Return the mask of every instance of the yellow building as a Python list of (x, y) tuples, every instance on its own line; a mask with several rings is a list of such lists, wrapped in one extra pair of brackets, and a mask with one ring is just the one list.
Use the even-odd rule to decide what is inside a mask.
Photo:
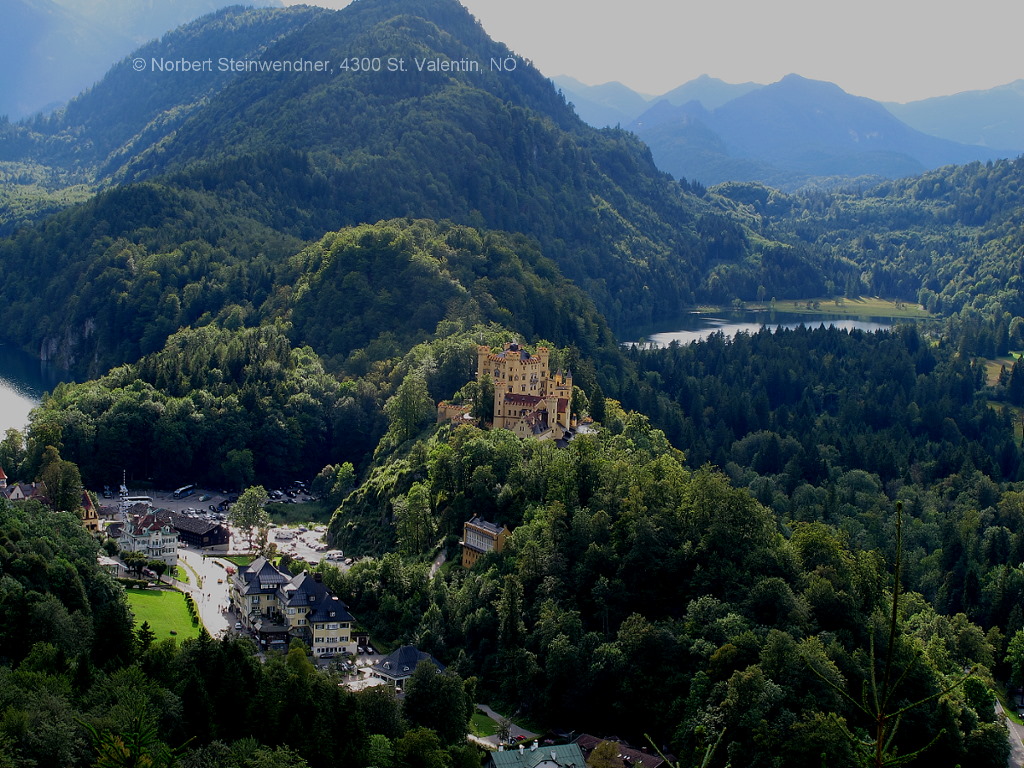
[(502, 551), (509, 532), (506, 527), (499, 527), (478, 517), (475, 517), (464, 523), (464, 532), (462, 544), (462, 558), (461, 563), (464, 568), (471, 568), (484, 553), (492, 551), (498, 552)]
[(287, 650), (289, 639), (298, 637), (309, 646), (316, 658), (355, 654), (356, 647), (352, 632), (354, 620), (343, 601), (333, 595), (323, 586), (321, 573), (303, 572), (293, 577), (280, 571), (264, 557), (259, 557), (248, 566), (241, 566), (231, 581), (230, 600), (243, 628), (253, 632), (263, 648)]
[(487, 346), (478, 346), (478, 381), (485, 375), (490, 377), (494, 386), (494, 428), (509, 429), (521, 437), (563, 439), (571, 428), (572, 374), (560, 372), (554, 373), (549, 370), (549, 349), (539, 346), (533, 355), (513, 341), (505, 344), (501, 352), (495, 353)]

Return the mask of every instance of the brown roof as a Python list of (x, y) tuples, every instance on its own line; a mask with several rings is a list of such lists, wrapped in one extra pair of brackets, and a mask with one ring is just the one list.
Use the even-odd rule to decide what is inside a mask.
[(166, 523), (162, 522), (155, 514), (148, 514), (135, 520), (133, 528), (136, 532), (147, 531), (159, 531)]
[(601, 743), (608, 741), (615, 743), (618, 750), (618, 757), (627, 759), (626, 765), (637, 766), (644, 766), (644, 768), (657, 768), (666, 764), (666, 760), (646, 749), (638, 749), (614, 737), (603, 739), (587, 734), (582, 734), (572, 742), (577, 744), (586, 757)]
[(521, 394), (505, 393), (504, 396), (504, 402), (508, 404), (534, 406), (541, 402), (544, 399), (538, 396)]

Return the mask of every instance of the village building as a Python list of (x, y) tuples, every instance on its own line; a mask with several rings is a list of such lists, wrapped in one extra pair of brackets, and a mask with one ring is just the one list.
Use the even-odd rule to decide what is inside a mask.
[(350, 615), (344, 602), (329, 592), (323, 584), (321, 574), (304, 572), (294, 577), (282, 572), (264, 557), (259, 557), (247, 566), (241, 566), (231, 579), (230, 601), (244, 629), (254, 632), (261, 647), (267, 650), (286, 650), (291, 639), (298, 638), (311, 647), (315, 658), (327, 658), (338, 654), (347, 655), (356, 653), (352, 632), (354, 618)]
[(508, 429), (523, 438), (532, 437), (538, 439), (565, 439), (571, 431), (572, 377), (570, 373), (549, 370), (550, 352), (547, 347), (538, 347), (534, 355), (513, 341), (506, 344), (501, 352), (495, 353), (487, 346), (478, 346), (477, 379), (490, 376), (494, 387), (494, 408), (493, 427)]
[(142, 552), (150, 560), (162, 560), (172, 572), (177, 564), (178, 540), (177, 532), (172, 528), (168, 520), (152, 513), (132, 517), (125, 521), (119, 540), (119, 546), (122, 551)]
[(404, 684), (414, 673), (418, 664), (426, 660), (433, 664), (440, 673), (446, 668), (430, 654), (419, 650), (414, 645), (407, 645), (399, 648), (385, 657), (377, 661), (370, 669), (370, 677), (382, 680), (397, 690), (401, 690)]
[(488, 768), (586, 768), (586, 764), (580, 748), (575, 744), (556, 745), (540, 747), (535, 740), (529, 747), (521, 744), (517, 748), (509, 749), (499, 748), (498, 752), (491, 752), (487, 764)]
[(44, 483), (15, 483), (9, 485), (5, 483), (1, 492), (5, 498), (11, 501), (17, 501), (31, 499), (37, 500), (48, 505), (48, 499), (46, 493), (46, 488)]
[(230, 531), (228, 527), (220, 523), (204, 519), (181, 514), (172, 511), (167, 513), (170, 524), (178, 534), (180, 540), (187, 545), (199, 548), (222, 550), (227, 553), (230, 542)]
[(100, 523), (98, 511), (88, 491), (83, 490), (81, 502), (82, 512), (82, 522), (86, 529), (94, 533), (100, 532)]
[(509, 534), (508, 530), (505, 526), (500, 527), (479, 517), (475, 517), (464, 523), (461, 564), (465, 568), (471, 568), (483, 554), (493, 551), (499, 552), (503, 550), (505, 542)]
[(580, 749), (585, 758), (589, 759), (592, 752), (603, 743), (610, 742), (614, 745), (617, 758), (624, 766), (640, 768), (659, 768), (670, 764), (667, 759), (645, 748), (637, 748), (615, 737), (601, 738), (585, 733), (580, 735), (572, 742), (581, 748)]

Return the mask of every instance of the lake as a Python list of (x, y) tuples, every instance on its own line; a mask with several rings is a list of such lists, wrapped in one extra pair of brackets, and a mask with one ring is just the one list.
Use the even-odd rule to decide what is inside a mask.
[(741, 332), (755, 333), (766, 326), (772, 329), (779, 327), (790, 329), (796, 328), (800, 325), (815, 328), (822, 324), (845, 330), (877, 331), (891, 328), (894, 322), (889, 318), (867, 317), (852, 317), (848, 315), (831, 315), (826, 313), (806, 314), (758, 311), (743, 311), (739, 312), (691, 312), (669, 323), (661, 323), (658, 327), (634, 330), (628, 335), (635, 340), (629, 343), (647, 342), (659, 347), (667, 346), (674, 341), (685, 344), (705, 339), (713, 333), (720, 332), (729, 338)]
[(44, 364), (16, 347), (0, 342), (0, 440), (9, 427), (24, 430), (28, 423), (28, 414), (31, 409), (38, 405), (44, 392), (49, 391), (58, 383), (68, 379), (62, 373)]

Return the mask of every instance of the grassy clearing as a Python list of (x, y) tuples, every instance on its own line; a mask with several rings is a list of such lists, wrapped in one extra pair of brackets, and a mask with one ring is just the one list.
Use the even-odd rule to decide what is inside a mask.
[(1009, 410), (1013, 425), (1014, 438), (1019, 445), (1024, 443), (1024, 410), (1020, 407), (1011, 405), (1004, 403), (989, 402), (987, 406), (1001, 413), (1006, 410)]
[(483, 738), (496, 734), (499, 725), (489, 717), (481, 712), (475, 711), (470, 722), (471, 733), (479, 737)]
[(1012, 369), (1014, 362), (1023, 354), (1019, 351), (1011, 351), (1007, 356), (990, 359), (985, 359), (986, 380), (986, 384), (993, 387), (997, 384), (1001, 368), (1005, 366), (1008, 372)]
[(180, 564), (174, 568), (173, 578), (180, 582), (185, 583), (189, 583), (190, 579), (188, 571)]
[[(182, 593), (171, 590), (126, 590), (127, 599), (134, 615), (136, 628), (146, 620), (158, 640), (174, 637), (180, 640), (199, 636), (200, 628), (193, 625)], [(170, 634), (173, 629), (177, 635)]]
[[(926, 319), (935, 317), (915, 303), (905, 303), (874, 297), (860, 297), (856, 299), (843, 298), (839, 300), (820, 297), (813, 297), (804, 299), (775, 301), (774, 309), (779, 312), (817, 315), (821, 314), (842, 315), (853, 317), (876, 317), (896, 319)], [(749, 310), (772, 310), (770, 302), (747, 302), (744, 307)], [(717, 310), (728, 311), (732, 307), (718, 307)]]
[(276, 502), (267, 504), (265, 508), (270, 515), (272, 520), (279, 525), (297, 525), (309, 523), (320, 524), (325, 524), (329, 523), (334, 510), (322, 502), (305, 502), (296, 504)]
[(255, 558), (249, 555), (232, 555), (228, 556), (222, 556), (221, 559), (226, 560), (239, 567), (248, 566)]

